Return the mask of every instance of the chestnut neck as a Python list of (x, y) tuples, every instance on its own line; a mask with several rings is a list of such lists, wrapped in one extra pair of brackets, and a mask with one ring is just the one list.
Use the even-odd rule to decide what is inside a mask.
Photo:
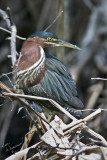
[(43, 77), (45, 73), (46, 68), (45, 61), (45, 54), (43, 48), (34, 42), (26, 40), (23, 45), (21, 51), (22, 55), (19, 61), (17, 70), (16, 79), (18, 88), (23, 88), (30, 87), (39, 83)]
[(22, 47), (21, 51), (22, 57), (21, 55), (20, 61), (18, 65), (18, 70), (24, 70), (30, 67), (40, 59), (40, 48), (39, 44), (37, 44), (33, 41), (29, 41), (29, 39), (25, 41)]

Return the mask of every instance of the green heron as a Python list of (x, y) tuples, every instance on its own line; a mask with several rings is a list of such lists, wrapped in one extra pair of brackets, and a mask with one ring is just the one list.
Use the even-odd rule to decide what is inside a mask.
[[(78, 97), (78, 96), (75, 83), (67, 69), (62, 62), (55, 57), (51, 55), (44, 52), (44, 48), (50, 46), (54, 47), (61, 46), (77, 49), (81, 49), (80, 48), (76, 46), (61, 40), (55, 35), (51, 33), (42, 31), (33, 34), (28, 38), (26, 40), (22, 46), (21, 51), (21, 57), (19, 61), (17, 62), (18, 64), (16, 76), (15, 75), (16, 81), (16, 87), (23, 90), (25, 94), (50, 98), (54, 100), (58, 103), (69, 112), (73, 115), (78, 118), (81, 116), (81, 111), (79, 111), (83, 108), (83, 104), (81, 101)], [(50, 102), (44, 101), (35, 101), (35, 104), (44, 112), (48, 114), (53, 113), (59, 112)]]

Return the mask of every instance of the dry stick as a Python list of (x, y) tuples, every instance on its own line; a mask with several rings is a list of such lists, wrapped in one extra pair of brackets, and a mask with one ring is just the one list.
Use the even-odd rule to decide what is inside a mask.
[(12, 60), (11, 58), (12, 62), (12, 65), (14, 65), (16, 61), (16, 30), (17, 32), (16, 27), (13, 22), (12, 19), (10, 11), (10, 10), (9, 6), (7, 9), (9, 14), (9, 17), (6, 12), (0, 9), (0, 14), (2, 18), (6, 21), (8, 27), (11, 31), (11, 52)]
[(58, 15), (53, 21), (44, 31), (50, 30), (48, 29), (51, 28), (53, 25), (62, 14), (63, 12), (62, 10)]
[(52, 104), (57, 108), (60, 110), (70, 118), (73, 120), (76, 120), (76, 118), (74, 117), (67, 111), (58, 104), (58, 103), (51, 99), (47, 98), (34, 96), (26, 95), (11, 93), (3, 92), (2, 94), (6, 96), (13, 97), (18, 98), (16, 97), (23, 98), (33, 100), (39, 100), (44, 101), (48, 101)]
[(7, 79), (10, 83), (13, 88), (14, 86), (11, 79), (10, 79), (8, 75), (12, 74), (14, 72), (10, 72), (8, 73), (4, 73), (0, 76), (0, 80), (2, 77), (6, 77)]
[(0, 9), (0, 15), (5, 21), (9, 29), (11, 26), (11, 24), (8, 16), (6, 12)]
[(77, 130), (77, 129), (80, 130), (84, 128), (85, 124), (82, 122), (74, 126), (69, 128), (69, 131), (68, 129), (65, 133), (64, 131), (64, 136), (68, 136), (66, 135), (71, 134), (71, 132)]
[(91, 80), (100, 80), (107, 81), (107, 79), (98, 77), (96, 78), (91, 78)]
[[(76, 122), (73, 122), (73, 124), (71, 123), (71, 127), (68, 128), (70, 128), (73, 127), (76, 124), (77, 125), (79, 122), (81, 125), (80, 126), (83, 125), (81, 124), (82, 122), (85, 122), (85, 123), (93, 118), (98, 114), (101, 113), (101, 108), (100, 108), (83, 119), (81, 120), (78, 120)], [(107, 146), (107, 141), (104, 139), (104, 137), (103, 137), (101, 135), (95, 132), (91, 129), (87, 127), (85, 124), (84, 127), (87, 131), (88, 132), (95, 137), (99, 138), (105, 146)], [(75, 127), (75, 129), (78, 128), (79, 126)], [(65, 132), (66, 135), (68, 132)], [(81, 123), (80, 122), (81, 122)], [(67, 130), (67, 129), (66, 129)]]
[(29, 143), (30, 143), (33, 136), (36, 130), (36, 127), (34, 125), (30, 130), (25, 136), (24, 142), (22, 148), (21, 146), (21, 150), (22, 150), (28, 147)]
[(82, 120), (85, 122), (86, 122), (94, 118), (97, 114), (101, 113), (101, 108), (98, 109), (94, 112), (89, 115)]
[[(35, 130), (36, 132), (36, 127), (34, 125), (29, 132), (25, 135), (24, 142), (21, 148), (21, 150), (26, 149), (31, 141), (33, 136), (34, 136)], [(24, 155), (23, 160), (26, 160), (27, 159), (27, 155)]]
[(101, 148), (98, 146), (86, 146), (84, 147), (78, 151), (79, 152), (75, 154), (71, 157), (74, 157), (84, 152), (89, 151), (91, 152), (93, 149), (94, 151)]
[[(11, 34), (11, 31), (8, 30), (2, 27), (0, 27), (0, 30), (2, 30), (10, 34)], [(25, 40), (27, 39), (20, 36), (16, 35), (16, 39), (17, 38), (21, 40)]]
[(11, 39), (10, 43), (11, 47), (11, 52), (12, 60), (11, 58), (12, 62), (13, 67), (16, 61), (16, 34), (17, 30), (15, 24), (13, 22), (12, 17), (10, 12), (10, 8), (8, 6), (7, 10), (8, 12), (11, 25), (10, 30), (11, 28)]
[(92, 135), (97, 138), (99, 138), (106, 147), (107, 147), (107, 141), (103, 138), (105, 137), (103, 137), (99, 134), (95, 132), (86, 126), (84, 127), (86, 130), (87, 131)]
[[(91, 114), (84, 118), (84, 119), (78, 120), (71, 123), (71, 124), (68, 124), (68, 126), (64, 130), (65, 133), (64, 134), (67, 134), (69, 131), (68, 131), (71, 128), (72, 129), (72, 127), (75, 127), (76, 130), (78, 127), (84, 124), (85, 125), (89, 120), (93, 119), (97, 114), (101, 113), (101, 109), (99, 108), (99, 109), (97, 109), (96, 111), (90, 114)], [(71, 131), (71, 130), (70, 131)]]
[(103, 147), (100, 147), (100, 149), (102, 153), (103, 159), (106, 160), (107, 157)]
[[(11, 59), (13, 67), (16, 61), (16, 35), (17, 30), (15, 25), (14, 25), (10, 11), (10, 10), (9, 6), (7, 9), (9, 16), (8, 16), (6, 12), (0, 9), (0, 16), (5, 20), (8, 27), (11, 31), (11, 32), (5, 29), (4, 30), (1, 26), (0, 29), (1, 29), (9, 33), (11, 33), (11, 42), (10, 40), (11, 48)], [(18, 35), (17, 37), (20, 38)], [(23, 40), (25, 40), (24, 38)]]
[(36, 147), (43, 145), (41, 144), (45, 144), (44, 143), (40, 141), (40, 142), (32, 146), (20, 151), (5, 159), (6, 160), (17, 160), (21, 159), (24, 155), (28, 155), (27, 154), (30, 149), (33, 149), (38, 148)]
[[(23, 99), (16, 96), (15, 98), (21, 102), (21, 103), (27, 107), (27, 109), (31, 111), (32, 112), (41, 119), (49, 125), (49, 121), (48, 123), (46, 119), (45, 119), (31, 107), (28, 102)], [(1, 88), (7, 92), (11, 94), (13, 94), (13, 92), (5, 85), (1, 82), (0, 83), (0, 88)], [(16, 95), (17, 95), (17, 94), (16, 93)]]

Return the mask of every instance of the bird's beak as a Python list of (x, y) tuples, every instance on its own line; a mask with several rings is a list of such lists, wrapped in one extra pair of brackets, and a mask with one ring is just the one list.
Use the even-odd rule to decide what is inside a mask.
[(54, 47), (56, 47), (61, 46), (75, 49), (80, 50), (82, 50), (80, 48), (75, 45), (72, 44), (59, 39), (57, 41), (45, 42), (45, 43), (49, 44)]
[(72, 44), (59, 39), (57, 42), (54, 42), (55, 47), (56, 46), (61, 46), (75, 49), (82, 50), (80, 48), (75, 45)]

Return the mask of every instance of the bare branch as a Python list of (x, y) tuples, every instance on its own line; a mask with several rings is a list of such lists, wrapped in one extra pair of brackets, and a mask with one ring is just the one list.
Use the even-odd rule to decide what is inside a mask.
[(6, 77), (10, 83), (13, 88), (13, 84), (11, 80), (8, 75), (12, 74), (14, 72), (10, 72), (8, 73), (4, 73), (0, 76), (0, 80), (2, 77)]
[[(77, 129), (77, 128), (81, 128), (81, 129), (85, 127), (86, 123), (92, 119), (97, 115), (100, 113), (101, 113), (101, 109), (100, 108), (98, 109), (94, 112), (89, 115), (83, 119), (74, 121), (73, 123), (72, 121), (70, 125), (69, 123), (65, 129), (64, 127), (64, 135), (70, 134), (68, 133)], [(104, 142), (103, 140), (104, 144), (106, 144), (105, 140)], [(99, 137), (99, 139), (100, 139), (100, 138)]]
[(11, 24), (8, 16), (6, 12), (0, 9), (0, 15), (5, 21), (9, 29), (11, 26)]
[(54, 106), (60, 110), (70, 118), (73, 120), (76, 120), (76, 118), (74, 117), (67, 111), (58, 104), (58, 103), (51, 99), (42, 97), (32, 96), (29, 95), (17, 94), (4, 92), (2, 94), (6, 96), (15, 97), (15, 98), (19, 97), (20, 98), (24, 98), (32, 100), (39, 100), (44, 101), (48, 101), (54, 105)]
[(95, 137), (100, 139), (107, 148), (107, 141), (99, 134), (95, 132), (91, 129), (86, 126), (85, 128), (89, 133)]
[(23, 158), (23, 156), (27, 155), (28, 151), (31, 149), (37, 148), (39, 146), (44, 142), (40, 142), (30, 147), (20, 151), (5, 159), (8, 160), (12, 160), (19, 159)]
[(102, 78), (96, 77), (98, 78), (91, 78), (91, 80), (98, 80), (107, 81), (107, 79), (103, 78)]
[(63, 12), (62, 10), (53, 21), (44, 31), (46, 31), (50, 29), (58, 19), (62, 14)]
[(101, 148), (98, 146), (87, 146), (83, 147), (81, 150), (80, 148), (80, 152), (79, 150), (77, 154), (76, 152), (76, 156), (84, 152), (94, 150)]
[(16, 49), (16, 36), (17, 30), (15, 25), (12, 19), (11, 12), (10, 14), (10, 9), (8, 6), (7, 10), (8, 10), (9, 17), (6, 12), (0, 9), (0, 15), (6, 22), (8, 27), (11, 31), (11, 32), (5, 29), (4, 30), (1, 26), (0, 29), (1, 29), (9, 33), (11, 33), (11, 38), (10, 42), (11, 48), (11, 57), (12, 65), (13, 67), (16, 61), (16, 52), (17, 54)]
[(15, 24), (13, 22), (10, 10), (9, 6), (7, 9), (9, 16), (9, 18), (11, 26), (10, 25), (11, 33), (11, 44), (10, 42), (11, 46), (11, 52), (12, 60), (11, 58), (12, 62), (13, 67), (16, 61), (16, 34), (17, 30)]
[[(6, 32), (11, 34), (11, 31), (8, 30), (4, 28), (0, 27), (0, 30), (2, 30)], [(17, 35), (16, 34), (16, 38), (17, 38), (21, 40), (26, 40), (26, 38), (21, 37)]]

